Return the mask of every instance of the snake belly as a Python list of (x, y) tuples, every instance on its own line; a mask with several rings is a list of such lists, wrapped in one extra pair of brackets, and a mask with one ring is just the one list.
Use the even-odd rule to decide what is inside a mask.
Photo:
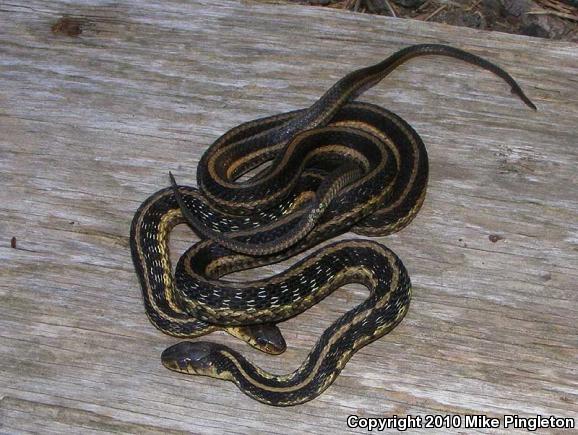
[[(424, 200), (428, 177), (428, 160), (424, 144), (414, 129), (396, 114), (375, 105), (353, 101), (362, 93), (379, 82), (398, 66), (414, 57), (433, 54), (453, 57), (481, 67), (501, 77), (529, 107), (536, 109), (511, 76), (499, 67), (470, 53), (445, 45), (425, 44), (404, 48), (378, 64), (349, 73), (308, 108), (251, 121), (234, 128), (213, 143), (203, 155), (197, 169), (198, 189), (178, 185), (171, 173), (172, 187), (159, 190), (143, 203), (133, 218), (130, 241), (133, 260), (141, 285), (146, 312), (151, 322), (164, 333), (183, 338), (193, 338), (222, 329), (265, 351), (278, 354), (283, 349), (272, 350), (264, 336), (281, 337), (275, 325), (306, 310), (343, 285), (356, 282), (368, 288), (368, 298), (339, 318), (325, 331), (300, 367), (288, 375), (267, 373), (227, 346), (203, 341), (178, 343), (164, 351), (161, 360), (168, 369), (187, 374), (204, 375), (233, 382), (247, 395), (268, 405), (285, 406), (307, 402), (322, 393), (333, 382), (354, 352), (392, 330), (407, 313), (412, 289), (407, 271), (397, 256), (383, 245), (367, 240), (347, 240), (325, 246), (273, 278), (242, 283), (225, 279), (228, 274), (283, 261), (350, 230), (360, 235), (383, 236), (400, 230), (414, 219)], [(169, 253), (169, 234), (174, 226), (185, 222), (202, 238), (182, 255), (173, 274)]]

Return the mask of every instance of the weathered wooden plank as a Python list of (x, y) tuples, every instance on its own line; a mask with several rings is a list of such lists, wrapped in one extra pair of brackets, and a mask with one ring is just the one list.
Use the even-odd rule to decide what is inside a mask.
[[(311, 433), (346, 430), (345, 419), (350, 414), (372, 416), (437, 413), (536, 414), (578, 417), (578, 334), (576, 330), (578, 261), (577, 93), (578, 49), (572, 44), (325, 10), (234, 1), (57, 2), (37, 1), (2, 3), (0, 18), (0, 178), (0, 259), (0, 431), (64, 432), (155, 431)], [(359, 352), (330, 389), (317, 400), (296, 408), (272, 409), (245, 398), (232, 384), (168, 373), (160, 364), (158, 354), (175, 340), (158, 333), (145, 318), (128, 248), (130, 218), (142, 200), (166, 183), (169, 169), (191, 185), (199, 155), (220, 134), (243, 121), (309, 105), (342, 74), (376, 61), (406, 45), (423, 42), (449, 43), (482, 55), (509, 70), (540, 108), (535, 114), (511, 97), (498, 78), (448, 59), (419, 59), (399, 70), (363, 98), (399, 112), (422, 136), (430, 153), (431, 179), (425, 206), (414, 223), (400, 234), (380, 240), (401, 256), (413, 279), (414, 297), (409, 315), (393, 333)], [(297, 367), (322, 331), (339, 315), (363, 299), (363, 289), (348, 286), (308, 312), (282, 325), (290, 350), (275, 359), (250, 350), (221, 333), (211, 337), (247, 354), (266, 369), (284, 373)], [(180, 227), (174, 239), (175, 257), (192, 242), (192, 233)], [(281, 270), (284, 264), (256, 272), (261, 276)]]
[[(113, 418), (100, 415), (93, 412), (57, 405), (52, 405), (9, 397), (4, 397), (0, 402), (0, 409), (4, 418), (4, 428), (11, 429), (10, 420), (13, 420), (14, 428), (20, 431), (29, 429), (33, 434), (38, 428), (38, 422), (43, 421), (42, 433), (61, 433), (65, 431), (73, 431), (85, 434), (93, 433), (98, 434), (105, 432), (130, 432), (142, 434), (160, 433), (161, 429), (143, 425), (118, 421)], [(184, 432), (163, 429), (162, 432), (175, 434)]]

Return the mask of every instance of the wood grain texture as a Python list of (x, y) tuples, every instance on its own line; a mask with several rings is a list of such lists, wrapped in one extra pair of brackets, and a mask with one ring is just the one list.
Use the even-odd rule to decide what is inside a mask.
[[(317, 9), (239, 1), (28, 1), (0, 2), (0, 379), (0, 432), (76, 433), (190, 431), (200, 433), (345, 433), (347, 415), (376, 416), (435, 413), (552, 415), (578, 418), (578, 139), (578, 49), (576, 45), (425, 23)], [(394, 332), (357, 353), (332, 387), (311, 403), (287, 409), (269, 408), (247, 398), (231, 383), (170, 373), (160, 365), (160, 351), (176, 341), (158, 332), (146, 319), (129, 252), (128, 231), (134, 211), (147, 196), (168, 184), (167, 172), (172, 169), (183, 183), (194, 184), (195, 165), (204, 149), (223, 132), (244, 121), (309, 105), (346, 72), (377, 61), (407, 45), (425, 42), (448, 43), (492, 60), (510, 72), (539, 107), (535, 114), (512, 96), (502, 82), (485, 72), (449, 59), (423, 58), (408, 64), (362, 98), (400, 113), (422, 135), (430, 155), (431, 176), (426, 204), (415, 221), (401, 233), (381, 240), (402, 258), (411, 275), (415, 294), (408, 316)], [(340, 290), (307, 313), (281, 325), (290, 349), (281, 358), (262, 355), (220, 333), (209, 338), (229, 344), (269, 370), (283, 373), (297, 368), (321, 332), (339, 315), (362, 300), (366, 292), (355, 286)], [(195, 239), (191, 232), (179, 227), (173, 242), (175, 257)], [(246, 276), (264, 276), (284, 268), (278, 265)]]

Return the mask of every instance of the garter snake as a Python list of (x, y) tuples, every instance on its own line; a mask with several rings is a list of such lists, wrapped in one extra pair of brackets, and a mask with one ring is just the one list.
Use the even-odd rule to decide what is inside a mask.
[[(131, 228), (131, 249), (135, 268), (141, 284), (146, 313), (154, 326), (174, 337), (194, 338), (222, 328), (267, 353), (281, 353), (286, 346), (275, 324), (303, 312), (341, 286), (354, 282), (368, 287), (368, 299), (339, 318), (325, 331), (298, 370), (286, 375), (274, 375), (255, 366), (236, 351), (217, 343), (183, 341), (165, 350), (160, 358), (166, 367), (177, 372), (210, 376), (234, 382), (244, 393), (264, 403), (281, 406), (300, 404), (318, 396), (329, 386), (357, 350), (393, 329), (407, 313), (412, 288), (405, 266), (391, 250), (370, 240), (348, 240), (327, 245), (277, 276), (243, 283), (225, 279), (225, 275), (282, 261), (349, 230), (361, 235), (386, 235), (402, 229), (415, 217), (424, 200), (428, 176), (428, 157), (423, 142), (411, 126), (395, 114), (376, 105), (353, 101), (407, 60), (422, 55), (446, 55), (481, 67), (501, 77), (529, 107), (536, 109), (512, 77), (501, 68), (477, 56), (449, 46), (426, 44), (404, 48), (381, 62), (346, 75), (310, 107), (248, 122), (228, 131), (207, 149), (197, 167), (198, 189), (177, 185), (171, 174), (172, 187), (161, 189), (146, 200), (135, 214)], [(187, 222), (202, 239), (182, 255), (173, 274), (169, 253), (169, 234), (175, 225)]]

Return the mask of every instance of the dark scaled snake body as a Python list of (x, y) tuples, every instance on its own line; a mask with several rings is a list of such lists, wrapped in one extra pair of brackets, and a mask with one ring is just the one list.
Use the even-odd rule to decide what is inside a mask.
[[(280, 406), (300, 404), (318, 396), (333, 382), (355, 351), (392, 330), (408, 311), (411, 293), (410, 277), (399, 258), (388, 248), (364, 238), (330, 243), (273, 278), (244, 282), (226, 280), (228, 274), (283, 261), (347, 231), (366, 236), (383, 236), (403, 229), (416, 215), (424, 200), (428, 177), (428, 157), (423, 142), (411, 126), (395, 114), (376, 105), (354, 101), (404, 62), (422, 55), (443, 55), (477, 65), (501, 77), (529, 107), (536, 109), (511, 76), (496, 65), (467, 52), (446, 45), (425, 44), (403, 48), (380, 63), (348, 73), (310, 107), (248, 122), (229, 130), (206, 150), (197, 167), (197, 189), (178, 185), (171, 174), (172, 186), (152, 194), (134, 215), (130, 237), (133, 260), (142, 289), (146, 313), (153, 324), (164, 333), (181, 338), (193, 338), (222, 329), (267, 353), (282, 353), (286, 344), (275, 324), (303, 312), (346, 283), (358, 283), (368, 288), (368, 296), (362, 303), (341, 316), (322, 335), (298, 369), (286, 375), (271, 374), (255, 366), (239, 353), (218, 343), (182, 341), (164, 351), (161, 360), (167, 368), (182, 373), (204, 375), (234, 382), (245, 394), (264, 403)], [(169, 255), (169, 235), (174, 226), (186, 222), (202, 239), (184, 253), (173, 272)]]

